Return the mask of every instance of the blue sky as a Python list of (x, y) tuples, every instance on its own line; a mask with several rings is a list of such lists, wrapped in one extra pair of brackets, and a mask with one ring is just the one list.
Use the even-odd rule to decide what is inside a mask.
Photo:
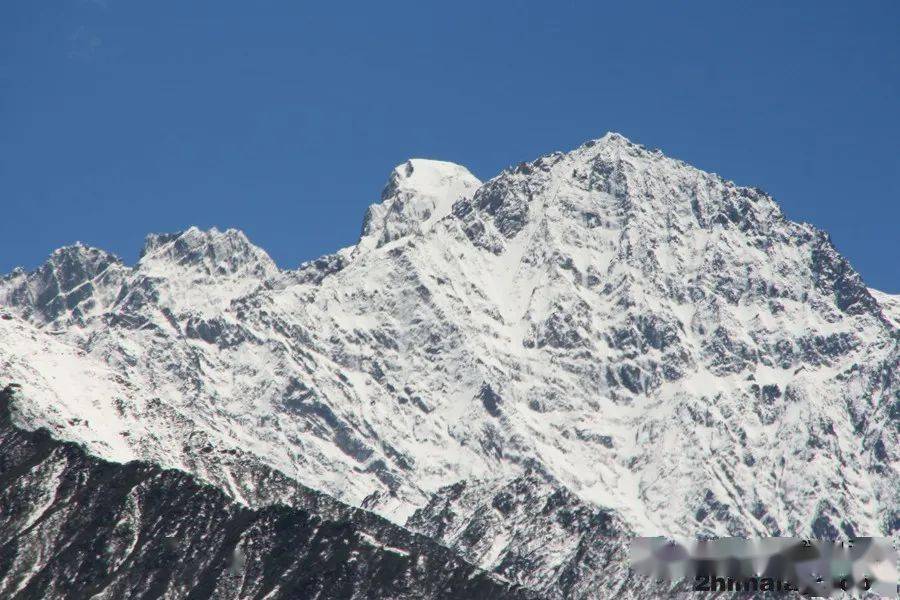
[(484, 179), (506, 166), (613, 131), (745, 185), (757, 185), (776, 197), (789, 217), (825, 228), (870, 286), (900, 293), (900, 34), (900, 3), (891, 0), (858, 2), (379, 2), (47, 0), (11, 0), (0, 8), (0, 269), (37, 266), (54, 248), (77, 240), (110, 250), (133, 263), (148, 231), (177, 231), (191, 225), (241, 228), (284, 268), (355, 242), (366, 205), (376, 200), (391, 168), (411, 156), (461, 162)]

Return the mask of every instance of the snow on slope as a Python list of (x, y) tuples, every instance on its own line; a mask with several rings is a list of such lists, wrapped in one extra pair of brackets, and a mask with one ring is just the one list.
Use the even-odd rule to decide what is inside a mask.
[[(33, 274), (13, 273), (0, 284), (0, 303), (45, 331), (52, 331), (130, 384), (133, 397), (121, 403), (122, 418), (145, 424), (126, 439), (131, 451), (162, 464), (191, 470), (251, 504), (269, 500), (263, 492), (243, 485), (249, 462), (227, 460), (233, 450), (311, 486), (404, 522), (413, 512), (441, 498), (450, 482), (478, 480), (484, 501), (465, 495), (473, 506), (491, 507), (491, 498), (525, 472), (542, 472), (554, 487), (617, 516), (633, 533), (687, 535), (888, 535), (899, 529), (897, 478), (897, 329), (885, 296), (871, 292), (821, 231), (785, 219), (772, 199), (610, 134), (567, 153), (554, 153), (507, 170), (482, 185), (460, 166), (416, 160), (394, 169), (380, 204), (369, 209), (359, 245), (283, 272), (238, 232), (189, 231), (150, 239), (135, 268), (107, 258), (115, 277), (97, 273), (98, 250), (63, 249), (70, 262), (53, 260)], [(457, 548), (490, 564), (505, 555), (499, 539), (494, 552)], [(69, 431), (60, 417), (60, 431), (102, 454), (105, 445)], [(536, 576), (522, 565), (522, 578), (551, 577), (558, 567), (546, 563)], [(32, 395), (36, 415), (50, 396)], [(3, 361), (15, 354), (5, 342), (0, 353)], [(34, 384), (24, 373), (25, 396)]]
[(140, 428), (140, 423), (123, 419), (115, 408), (116, 404), (131, 395), (131, 391), (110, 367), (81, 350), (18, 319), (0, 319), (0, 335), (4, 348), (0, 371), (6, 381), (26, 382), (30, 402), (22, 405), (18, 417), (32, 427), (47, 426), (65, 438), (85, 444), (102, 457), (113, 461), (124, 462), (135, 459), (136, 455), (126, 438)]
[(894, 294), (890, 294), (876, 290), (870, 289), (869, 291), (877, 301), (883, 312), (884, 317), (890, 321), (894, 327), (900, 327), (900, 295)]
[(415, 232), (424, 232), (430, 229), (434, 223), (448, 215), (453, 204), (465, 196), (470, 196), (482, 183), (462, 166), (447, 162), (422, 159), (411, 159), (402, 165), (395, 167), (383, 192), (381, 202), (371, 205), (364, 219), (360, 247), (380, 246), (388, 242)]

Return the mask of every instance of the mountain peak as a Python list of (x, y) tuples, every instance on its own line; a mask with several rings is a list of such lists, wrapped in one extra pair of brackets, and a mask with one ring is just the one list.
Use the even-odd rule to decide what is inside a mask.
[(413, 191), (422, 195), (438, 196), (461, 183), (481, 184), (465, 167), (451, 162), (417, 158), (412, 158), (392, 169), (388, 182), (382, 193), (382, 200), (393, 198), (401, 190)]
[(558, 153), (561, 155), (566, 155), (575, 156), (587, 154), (592, 155), (603, 149), (616, 150), (637, 153), (646, 153), (650, 154), (654, 153), (663, 154), (660, 152), (651, 150), (621, 134), (616, 132), (608, 132), (601, 137), (592, 139), (586, 141), (578, 147), (566, 153)]
[(460, 197), (471, 196), (482, 183), (464, 167), (450, 162), (413, 158), (394, 168), (382, 193), (381, 202), (370, 206), (365, 217), (360, 241), (361, 245), (377, 247), (414, 232), (427, 230), (437, 221), (449, 214), (452, 206)]
[(56, 249), (51, 253), (51, 257), (66, 254), (82, 252), (90, 248), (80, 241), (76, 241), (71, 244), (67, 244)]
[(105, 293), (98, 294), (98, 289), (104, 289), (120, 278), (128, 269), (117, 256), (103, 250), (85, 245), (81, 241), (55, 249), (45, 263), (30, 273), (18, 268), (3, 279), (0, 288), (0, 303), (16, 307), (24, 314), (31, 316), (38, 323), (45, 323), (69, 316), (79, 321), (85, 316), (105, 305), (109, 299)]
[(185, 230), (180, 232), (148, 235), (140, 255), (139, 263), (144, 268), (167, 265), (197, 269), (211, 275), (243, 274), (267, 277), (277, 272), (277, 267), (265, 251), (251, 243), (245, 234), (240, 230), (231, 228), (221, 231), (215, 227), (204, 231), (193, 225)]
[(617, 132), (610, 131), (603, 135), (602, 137), (592, 141), (595, 144), (618, 145), (623, 145), (628, 146), (633, 145), (633, 142), (625, 136)]

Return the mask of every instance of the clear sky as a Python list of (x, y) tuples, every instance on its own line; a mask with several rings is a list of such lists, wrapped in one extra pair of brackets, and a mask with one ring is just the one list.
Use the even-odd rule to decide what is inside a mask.
[(284, 268), (355, 242), (366, 206), (378, 198), (391, 167), (412, 156), (460, 162), (484, 180), (510, 164), (572, 147), (611, 130), (742, 184), (760, 186), (778, 200), (789, 218), (810, 222), (830, 232), (836, 244), (871, 286), (900, 293), (900, 3), (896, 1), (690, 2), (497, 2), (362, 2), (123, 0), (8, 0), (0, 8), (0, 270), (37, 266), (54, 248), (77, 240), (109, 250), (133, 263), (147, 232), (178, 231), (191, 225), (241, 228)]

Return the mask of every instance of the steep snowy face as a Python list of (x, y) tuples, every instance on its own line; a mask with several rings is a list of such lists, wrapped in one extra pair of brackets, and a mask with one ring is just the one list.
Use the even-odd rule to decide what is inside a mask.
[(160, 310), (173, 329), (179, 329), (177, 322), (187, 317), (215, 319), (220, 316), (231, 300), (254, 291), (270, 279), (279, 275), (279, 269), (264, 251), (250, 243), (242, 231), (231, 229), (222, 232), (214, 228), (209, 231), (202, 231), (193, 227), (181, 233), (148, 236), (131, 280), (123, 290), (120, 306), (126, 309), (118, 313), (132, 313), (140, 311), (144, 319), (160, 319)]
[(892, 323), (894, 327), (900, 327), (900, 295), (894, 294), (889, 294), (876, 290), (870, 289), (869, 291), (876, 300), (881, 308), (883, 316)]
[(45, 264), (31, 274), (19, 269), (4, 277), (0, 283), (0, 305), (20, 306), (25, 309), (28, 317), (37, 323), (46, 324), (60, 319), (65, 322), (82, 323), (89, 317), (103, 312), (114, 302), (118, 288), (129, 270), (115, 255), (78, 243), (56, 250)]
[(209, 231), (202, 231), (194, 226), (184, 232), (160, 235), (154, 234), (148, 235), (141, 253), (139, 265), (143, 270), (165, 274), (173, 270), (183, 270), (211, 278), (222, 277), (232, 277), (242, 279), (263, 279), (277, 273), (277, 267), (264, 251), (250, 243), (243, 232), (233, 229), (222, 232), (214, 228)]
[[(124, 441), (137, 455), (194, 472), (251, 504), (268, 500), (244, 475), (253, 459), (317, 489), (404, 521), (453, 482), (477, 479), (465, 503), (490, 507), (495, 496), (527, 471), (537, 471), (586, 507), (597, 507), (636, 534), (711, 535), (884, 535), (897, 530), (897, 327), (823, 232), (786, 220), (772, 199), (610, 134), (567, 153), (554, 153), (505, 171), (481, 186), (462, 169), (414, 162), (393, 173), (382, 203), (369, 210), (359, 245), (303, 265), (295, 272), (278, 272), (250, 243), (206, 248), (225, 233), (192, 231), (153, 239), (138, 265), (123, 279), (114, 302), (59, 337), (115, 372), (133, 392), (115, 407), (120, 420), (141, 425)], [(460, 548), (487, 563), (516, 551), (499, 540), (493, 550)], [(15, 313), (42, 326), (32, 302), (12, 302)], [(76, 438), (103, 454), (103, 433), (89, 431)], [(3, 282), (3, 297), (31, 275), (17, 274)], [(540, 577), (553, 578), (559, 564), (546, 557)], [(34, 354), (40, 354), (40, 330), (33, 328)], [(491, 523), (498, 536), (516, 524)], [(15, 362), (2, 343), (0, 359)], [(479, 517), (474, 507), (459, 519)]]
[(428, 231), (434, 223), (448, 215), (454, 202), (471, 195), (482, 183), (464, 167), (448, 162), (420, 159), (412, 159), (394, 168), (383, 191), (381, 202), (370, 206), (364, 220), (360, 243), (361, 248), (378, 247), (411, 233)]
[[(742, 188), (611, 135), (567, 154), (554, 154), (505, 172), (453, 207), (454, 219), (441, 221), (427, 238), (388, 245), (321, 282), (315, 314), (305, 325), (320, 332), (325, 351), (350, 372), (369, 375), (353, 392), (362, 396), (363, 417), (404, 458), (384, 462), (390, 466), (418, 463), (423, 472), (415, 478), (427, 489), (446, 479), (492, 476), (534, 458), (587, 500), (620, 509), (640, 530), (749, 534), (760, 531), (799, 532), (817, 526), (820, 533), (891, 529), (892, 479), (869, 474), (892, 472), (896, 434), (887, 414), (895, 395), (896, 333), (858, 277), (821, 232), (785, 220), (772, 200), (758, 190)], [(832, 479), (835, 473), (866, 483), (864, 498), (835, 492)], [(368, 404), (395, 413), (388, 418), (373, 414)], [(390, 433), (406, 427), (408, 436)]]

